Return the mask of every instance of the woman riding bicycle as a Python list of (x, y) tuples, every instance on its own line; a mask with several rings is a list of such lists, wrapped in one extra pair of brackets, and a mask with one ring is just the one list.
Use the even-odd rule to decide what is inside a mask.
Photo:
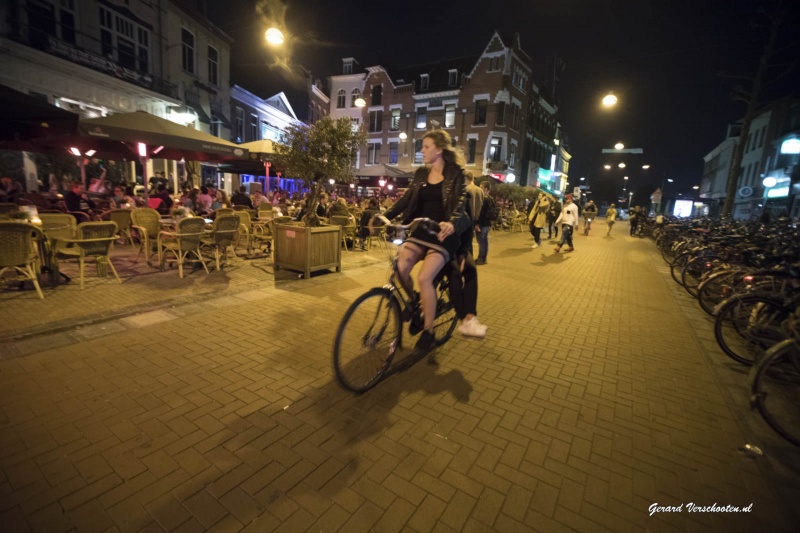
[(384, 215), (389, 220), (401, 214), (404, 225), (416, 218), (427, 217), (439, 223), (439, 234), (434, 235), (422, 228), (414, 231), (400, 247), (397, 266), (399, 275), (406, 286), (413, 287), (410, 274), (416, 262), (423, 261), (418, 276), (424, 324), (424, 329), (415, 347), (422, 351), (429, 351), (435, 347), (434, 320), (436, 313), (436, 294), (434, 286), (434, 279), (445, 264), (451, 260), (459, 246), (459, 235), (471, 225), (471, 219), (465, 214), (465, 184), (463, 170), (463, 157), (453, 149), (450, 135), (442, 130), (431, 130), (424, 135), (422, 145), (423, 167), (417, 169), (408, 190)]

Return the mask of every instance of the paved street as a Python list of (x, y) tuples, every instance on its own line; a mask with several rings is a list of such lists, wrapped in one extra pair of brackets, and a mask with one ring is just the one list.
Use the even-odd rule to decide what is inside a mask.
[[(306, 281), (283, 271), (274, 277), (269, 259), (234, 260), (223, 272), (194, 272), (181, 281), (175, 270), (162, 273), (136, 263), (118, 247), (122, 286), (87, 269), (87, 288), (81, 293), (76, 280), (39, 298), (31, 291), (1, 293), (0, 424), (0, 523), (3, 531), (544, 531), (796, 531), (800, 452), (783, 443), (747, 406), (747, 376), (717, 349), (709, 319), (671, 278), (652, 241), (629, 238), (625, 222), (608, 238), (601, 227), (590, 237), (576, 236), (576, 252), (555, 254), (551, 243), (532, 251), (529, 233), (491, 234), (489, 264), (480, 268), (479, 316), (490, 328), (484, 341), (457, 336), (438, 351), (439, 367), (421, 362), (358, 397), (342, 391), (332, 378), (331, 348), (338, 320), (356, 296), (387, 279), (386, 255), (381, 249), (346, 254), (343, 272), (317, 275)], [(750, 513), (690, 512), (688, 504), (750, 507)], [(754, 459), (737, 451), (745, 442), (759, 445), (766, 455)], [(652, 504), (682, 507), (680, 512), (649, 514)]]

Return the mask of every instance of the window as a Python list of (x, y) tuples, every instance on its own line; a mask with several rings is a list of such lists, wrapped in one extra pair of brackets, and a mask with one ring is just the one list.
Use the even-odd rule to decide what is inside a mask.
[(446, 104), (445, 108), (444, 127), (447, 128), (454, 127), (455, 123), (455, 114), (456, 116), (455, 108), (455, 104)]
[(492, 137), (490, 144), (489, 153), (489, 159), (492, 161), (497, 162), (501, 161), (502, 145), (502, 138), (498, 137)]
[(467, 163), (470, 164), (474, 164), (475, 162), (477, 139), (472, 138), (468, 140)]
[(429, 86), (429, 75), (427, 74), (421, 74), (420, 77), (420, 91), (424, 91), (428, 90)]
[(763, 126), (761, 130), (761, 134), (759, 142), (758, 148), (761, 148), (763, 146), (765, 139), (766, 130), (766, 126), (767, 125)]
[(381, 109), (376, 111), (369, 111), (369, 132), (382, 132), (382, 126), (383, 112)]
[(368, 146), (367, 164), (369, 165), (380, 164), (379, 158), (380, 160), (379, 154), (381, 147), (381, 143), (369, 143)]
[(355, 90), (354, 88), (351, 94), (351, 107), (355, 107), (355, 103), (357, 99), (361, 97), (361, 95), (360, 91), (357, 87)]
[(400, 123), (400, 119), (401, 109), (391, 109), (390, 131), (395, 131), (399, 130), (400, 126), (399, 121)]
[(237, 107), (236, 110), (236, 132), (237, 138), (240, 142), (244, 140), (244, 109)]
[(182, 68), (186, 71), (194, 74), (195, 70), (194, 64), (195, 62), (195, 37), (191, 32), (184, 28), (182, 28)]
[(475, 116), (474, 125), (486, 125), (486, 120), (487, 108), (488, 100), (477, 100), (475, 103)]
[(490, 58), (488, 71), (496, 71), (500, 69), (500, 59), (499, 55), (494, 57)]
[(74, 0), (61, 0), (59, 8), (60, 36), (63, 41), (66, 41), (75, 44), (75, 25)]
[(505, 126), (505, 112), (506, 102), (500, 102), (497, 104), (496, 119), (496, 125), (501, 126)]
[(398, 147), (399, 147), (397, 142), (389, 142), (389, 164), (398, 164)]
[(258, 116), (254, 114), (250, 114), (249, 135), (249, 140), (251, 141), (255, 140), (259, 140)]
[(414, 157), (414, 164), (422, 164), (422, 139), (414, 140), (414, 148), (415, 152)]
[(372, 88), (371, 99), (371, 105), (376, 106), (381, 105), (382, 91), (382, 87), (379, 85), (377, 85)]
[(427, 107), (417, 107), (417, 112), (416, 129), (425, 129), (427, 126)]
[(520, 107), (516, 104), (512, 104), (511, 107), (512, 114), (511, 119), (511, 125), (510, 123), (511, 128), (515, 130), (519, 130), (520, 118), (521, 113)]
[(513, 141), (510, 145), (509, 158), (509, 168), (513, 169), (515, 165), (516, 148), (517, 146)]
[(219, 86), (219, 54), (217, 49), (211, 46), (208, 46), (208, 80), (210, 84), (215, 86)]
[(456, 87), (458, 82), (458, 75), (457, 70), (454, 69), (450, 69), (448, 73), (448, 87)]
[(344, 89), (340, 89), (337, 94), (337, 108), (341, 109), (345, 108), (346, 96), (346, 92)]
[(343, 74), (352, 74), (353, 60), (354, 59), (349, 58), (343, 60)]
[(27, 2), (29, 32), (32, 45), (40, 48), (48, 45), (48, 37), (54, 37), (75, 44), (75, 27), (74, 0), (61, 0), (59, 6), (55, 7), (48, 3), (31, 1)]
[[(147, 73), (150, 65), (149, 58), (149, 30), (118, 14), (113, 13), (107, 9), (99, 7), (101, 53), (106, 57), (119, 63), (122, 67)], [(62, 1), (62, 5), (68, 2)]]

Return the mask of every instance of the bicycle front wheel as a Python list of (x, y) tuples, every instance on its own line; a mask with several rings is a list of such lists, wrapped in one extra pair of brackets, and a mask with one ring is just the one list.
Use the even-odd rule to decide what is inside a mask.
[(449, 286), (447, 281), (444, 280), (439, 283), (437, 290), (437, 299), (436, 316), (434, 322), (434, 329), (436, 340), (436, 345), (441, 346), (449, 340), (457, 324), (458, 319), (454, 305), (450, 299)]
[(719, 308), (715, 317), (715, 338), (724, 352), (739, 363), (750, 366), (767, 349), (786, 338), (781, 328), (781, 324), (792, 313), (792, 309), (787, 308), (781, 300), (763, 295), (754, 294), (733, 297), (725, 301)]
[(752, 374), (751, 393), (751, 406), (757, 409), (767, 423), (784, 438), (800, 447), (800, 377), (800, 347), (795, 340), (789, 339), (775, 345), (767, 351), (755, 367)]
[(333, 355), (333, 362), (336, 378), (344, 388), (356, 393), (364, 392), (375, 385), (381, 379), (388, 369), (393, 357), (401, 342), (402, 324), (400, 309), (397, 301), (388, 289), (374, 288), (361, 296), (348, 308), (339, 326), (335, 340)]

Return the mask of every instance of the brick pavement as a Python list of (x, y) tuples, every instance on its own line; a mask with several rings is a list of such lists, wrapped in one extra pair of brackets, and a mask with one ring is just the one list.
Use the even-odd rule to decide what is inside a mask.
[[(5, 531), (608, 531), (789, 531), (794, 529), (798, 452), (781, 443), (746, 407), (746, 377), (727, 364), (714, 344), (706, 321), (672, 282), (650, 241), (629, 238), (620, 224), (614, 238), (576, 236), (576, 253), (555, 255), (549, 245), (533, 251), (526, 233), (492, 235), (488, 266), (480, 268), (480, 318), (490, 326), (486, 341), (456, 337), (439, 350), (439, 367), (420, 363), (356, 398), (333, 383), (330, 354), (337, 321), (351, 301), (367, 288), (384, 282), (387, 269), (379, 251), (350, 256), (343, 272), (298, 281), (290, 275), (274, 280), (266, 260), (244, 261), (223, 273), (194, 273), (181, 287), (174, 272), (145, 275), (118, 286), (108, 280), (94, 280), (82, 295), (73, 285), (47, 292), (47, 309), (24, 294), (3, 294), (4, 360), (0, 361), (0, 523)], [(664, 506), (685, 503), (754, 506), (750, 514), (647, 513), (654, 501)], [(767, 454), (754, 460), (736, 452), (745, 441), (759, 444)]]

